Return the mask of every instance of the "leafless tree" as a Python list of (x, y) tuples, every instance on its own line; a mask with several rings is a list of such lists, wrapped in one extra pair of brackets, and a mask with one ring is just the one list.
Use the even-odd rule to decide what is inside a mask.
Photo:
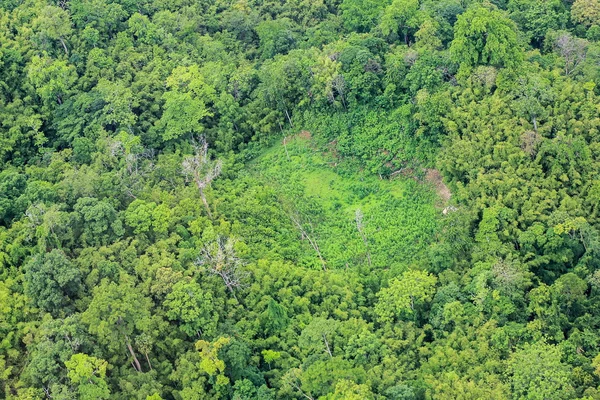
[(197, 187), (201, 198), (210, 219), (212, 219), (212, 214), (205, 195), (205, 191), (210, 185), (212, 181), (220, 175), (222, 168), (222, 164), (221, 160), (211, 160), (208, 154), (208, 144), (205, 137), (201, 136), (199, 143), (194, 143), (195, 154), (191, 156), (186, 157), (182, 163), (182, 171), (186, 178), (193, 180)]
[(236, 300), (235, 289), (244, 287), (244, 282), (249, 275), (249, 272), (243, 270), (244, 261), (236, 255), (235, 246), (237, 239), (218, 236), (216, 240), (205, 245), (201, 251), (202, 252), (195, 263), (210, 273), (218, 276), (222, 278), (226, 286)]
[(113, 140), (108, 143), (108, 149), (111, 156), (124, 161), (124, 167), (119, 171), (118, 175), (125, 193), (132, 198), (137, 198), (137, 194), (144, 189), (145, 179), (151, 174), (155, 167), (154, 161), (155, 155), (154, 149), (149, 149), (140, 145), (136, 145), (129, 148), (123, 144), (120, 140)]
[(587, 51), (589, 43), (584, 39), (574, 37), (567, 33), (563, 33), (558, 36), (555, 43), (555, 47), (558, 51), (565, 61), (565, 75), (569, 75), (575, 71), (585, 60), (587, 55)]
[(540, 135), (535, 131), (525, 131), (521, 136), (521, 149), (531, 157), (535, 157), (537, 150), (538, 145), (541, 143), (542, 139), (541, 135)]
[(364, 232), (365, 225), (364, 224), (364, 216), (360, 208), (357, 208), (355, 215), (355, 219), (357, 230), (361, 236), (366, 249), (366, 254), (369, 266), (370, 267), (372, 266), (371, 257), (368, 240)]
[(301, 234), (301, 239), (307, 239), (312, 248), (314, 249), (318, 256), (321, 262), (323, 270), (326, 270), (326, 264), (324, 259), (320, 251), (318, 244), (315, 239), (308, 231), (308, 230), (305, 226), (306, 224), (312, 233), (314, 229), (311, 222), (304, 224), (298, 212), (290, 212), (290, 218), (294, 224)]

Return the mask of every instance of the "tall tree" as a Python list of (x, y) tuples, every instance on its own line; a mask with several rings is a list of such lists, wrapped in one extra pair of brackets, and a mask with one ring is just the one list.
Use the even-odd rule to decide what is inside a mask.
[(157, 123), (158, 127), (163, 130), (162, 136), (164, 140), (177, 139), (186, 134), (200, 134), (205, 130), (202, 122), (213, 114), (208, 104), (214, 102), (215, 89), (207, 83), (198, 66), (193, 65), (188, 67), (176, 67), (167, 79), (166, 85), (169, 90), (164, 93), (163, 98), (165, 100), (162, 117)]
[(489, 3), (482, 4), (478, 3), (473, 3), (464, 14), (460, 15), (454, 28), (454, 38), (449, 49), (454, 61), (460, 64), (463, 71), (468, 72), (473, 67), (480, 65), (489, 65), (497, 67), (514, 67), (519, 64), (523, 57), (522, 51), (517, 40), (517, 30), (514, 23), (501, 11)]

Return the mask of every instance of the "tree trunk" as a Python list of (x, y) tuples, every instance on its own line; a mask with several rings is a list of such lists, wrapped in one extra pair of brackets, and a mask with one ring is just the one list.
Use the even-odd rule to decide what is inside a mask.
[(209, 217), (212, 221), (213, 217), (211, 211), (203, 191), (202, 189), (199, 189), (200, 195), (203, 203), (205, 207)]
[(323, 339), (326, 347), (326, 351), (332, 359), (332, 357), (333, 357), (325, 334), (323, 334)]
[(145, 353), (145, 356), (150, 370), (153, 370), (151, 363), (148, 356), (148, 353)]
[(63, 39), (61, 38), (59, 38), (59, 40), (61, 43), (63, 47), (66, 54), (68, 54), (68, 49)]
[(293, 128), (293, 124), (290, 116), (286, 108), (285, 113), (286, 115), (291, 127)]
[(140, 372), (142, 371), (140, 362), (139, 361), (136, 356), (134, 351), (131, 345), (129, 338), (126, 336), (125, 335), (126, 340), (126, 344), (128, 349), (130, 353), (133, 358), (134, 366), (137, 371)]
[(290, 159), (287, 147), (287, 136), (285, 136), (283, 142), (284, 147), (286, 155), (286, 157), (289, 163)]

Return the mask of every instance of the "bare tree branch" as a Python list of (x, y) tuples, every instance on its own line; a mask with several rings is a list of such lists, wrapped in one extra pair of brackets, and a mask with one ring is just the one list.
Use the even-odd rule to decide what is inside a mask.
[(197, 187), (202, 201), (210, 219), (213, 219), (205, 194), (205, 189), (210, 186), (211, 182), (220, 175), (222, 168), (222, 160), (211, 161), (208, 152), (208, 143), (203, 135), (198, 142), (194, 144), (195, 154), (191, 156), (186, 157), (182, 163), (182, 171), (186, 178), (193, 180)]
[(205, 245), (201, 251), (201, 254), (196, 261), (196, 265), (203, 267), (207, 272), (221, 277), (226, 286), (236, 300), (235, 289), (246, 287), (244, 281), (250, 276), (249, 272), (242, 269), (245, 263), (241, 258), (237, 257), (234, 247), (238, 240), (234, 238), (226, 239), (220, 236), (215, 241)]

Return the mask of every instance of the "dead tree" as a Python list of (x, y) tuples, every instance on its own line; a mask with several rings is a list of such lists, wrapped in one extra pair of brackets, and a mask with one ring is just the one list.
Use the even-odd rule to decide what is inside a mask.
[(563, 33), (556, 39), (555, 46), (559, 53), (565, 60), (565, 75), (569, 76), (572, 73), (585, 61), (589, 44), (586, 40), (574, 37), (567, 33)]
[(210, 186), (211, 182), (219, 176), (221, 172), (222, 166), (221, 160), (211, 160), (208, 154), (208, 144), (205, 137), (201, 137), (199, 143), (194, 144), (195, 155), (186, 157), (182, 163), (182, 171), (186, 178), (193, 180), (197, 187), (202, 201), (211, 220), (212, 214), (205, 195), (205, 190)]
[(222, 279), (225, 285), (237, 301), (235, 290), (245, 286), (244, 282), (249, 275), (249, 272), (243, 270), (244, 262), (241, 258), (237, 257), (234, 247), (238, 240), (234, 238), (226, 239), (220, 236), (213, 242), (209, 243), (204, 246), (196, 262), (196, 264), (208, 272), (218, 276)]
[[(290, 218), (298, 230), (300, 231), (302, 240), (306, 238), (313, 249), (317, 254), (321, 262), (323, 270), (326, 271), (326, 264), (315, 238), (311, 236), (304, 226), (299, 215), (296, 211), (295, 213), (290, 213)], [(309, 224), (308, 224), (313, 232), (312, 224)]]
[(112, 140), (108, 145), (108, 149), (111, 156), (117, 159), (123, 159), (124, 165), (119, 171), (118, 176), (125, 194), (133, 198), (137, 198), (137, 194), (143, 190), (147, 179), (151, 174), (155, 167), (154, 161), (155, 153), (153, 149), (149, 149), (140, 145), (130, 146), (126, 146), (121, 140)]
[(364, 232), (364, 228), (365, 226), (363, 220), (364, 216), (360, 208), (358, 208), (355, 213), (355, 219), (357, 230), (361, 236), (362, 239), (366, 250), (366, 254), (369, 266), (370, 267), (372, 267), (372, 264), (370, 251), (369, 247), (368, 240)]

